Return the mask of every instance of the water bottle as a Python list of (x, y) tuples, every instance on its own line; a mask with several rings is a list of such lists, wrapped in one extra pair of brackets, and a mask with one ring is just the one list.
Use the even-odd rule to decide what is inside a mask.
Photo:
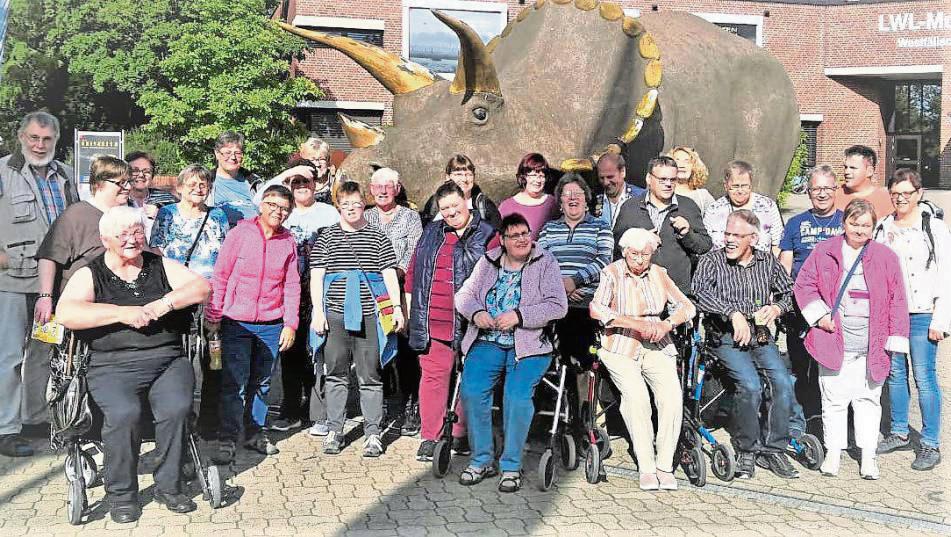
[(221, 340), (219, 335), (216, 333), (208, 338), (209, 365), (209, 369), (216, 371), (221, 370), (222, 366), (222, 361)]

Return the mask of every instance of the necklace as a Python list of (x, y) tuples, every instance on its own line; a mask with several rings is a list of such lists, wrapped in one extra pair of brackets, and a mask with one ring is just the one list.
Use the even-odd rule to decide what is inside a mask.
[(835, 211), (830, 216), (826, 217), (825, 222), (820, 221), (813, 211), (809, 211), (809, 214), (814, 223), (819, 227), (829, 227), (835, 218)]

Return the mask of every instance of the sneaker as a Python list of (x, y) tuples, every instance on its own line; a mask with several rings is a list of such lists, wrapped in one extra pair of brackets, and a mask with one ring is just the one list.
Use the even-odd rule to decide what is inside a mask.
[(737, 459), (737, 467), (735, 477), (738, 479), (750, 479), (755, 475), (756, 459), (755, 453), (751, 452), (739, 452)]
[(419, 412), (419, 406), (417, 402), (409, 401), (407, 405), (404, 417), (404, 420), (401, 432), (401, 436), (414, 436), (420, 433), (421, 425), (421, 420)]
[(878, 454), (886, 454), (895, 451), (906, 451), (911, 449), (909, 438), (907, 436), (903, 437), (893, 433), (891, 433), (884, 438), (878, 445), (876, 452)]
[(454, 437), (452, 440), (452, 452), (457, 455), (463, 456), (467, 456), (471, 455), (471, 451), (468, 439), (467, 437)]
[(334, 431), (329, 431), (324, 440), (323, 445), (323, 454), (334, 455), (339, 454), (342, 450), (342, 441), (341, 434)]
[(247, 449), (268, 456), (275, 455), (280, 452), (276, 445), (263, 433), (258, 433), (244, 443), (244, 447)]
[(314, 422), (308, 430), (308, 434), (312, 436), (319, 437), (327, 436), (330, 431), (329, 427), (325, 421), (323, 422)]
[(434, 457), (434, 453), (436, 442), (431, 440), (424, 440), (420, 445), (416, 455), (416, 460), (422, 462), (427, 462), (432, 461)]
[(922, 471), (930, 470), (940, 463), (941, 459), (939, 448), (935, 447), (922, 445), (916, 456), (914, 461), (911, 466), (912, 469)]
[(878, 480), (880, 477), (880, 473), (875, 456), (865, 456), (863, 455), (860, 466), (860, 476), (866, 480)]
[(820, 467), (820, 472), (823, 476), (830, 477), (836, 477), (839, 471), (841, 456), (841, 450), (829, 450), (826, 454), (823, 462)]
[(302, 423), (300, 419), (279, 418), (279, 419), (272, 423), (269, 428), (270, 430), (275, 431), (284, 432), (301, 427)]
[(231, 464), (234, 460), (236, 449), (236, 443), (232, 440), (219, 440), (218, 445), (218, 449), (216, 453), (212, 458), (216, 465), (226, 465)]
[(384, 451), (383, 445), (380, 436), (371, 434), (366, 439), (364, 443), (363, 457), (368, 458), (375, 458), (380, 456)]
[(787, 456), (784, 452), (772, 452), (770, 453), (763, 453), (756, 457), (755, 464), (771, 471), (779, 477), (786, 479), (792, 479), (799, 478), (799, 472), (792, 465)]

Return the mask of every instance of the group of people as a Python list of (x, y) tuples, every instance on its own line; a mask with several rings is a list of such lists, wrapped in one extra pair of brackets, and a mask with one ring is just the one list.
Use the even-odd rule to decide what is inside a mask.
[[(680, 146), (648, 162), (643, 189), (629, 182), (624, 156), (607, 152), (596, 163), (598, 194), (581, 174), (556, 175), (542, 155), (530, 152), (515, 166), (514, 195), (496, 204), (476, 185), (476, 163), (460, 153), (448, 159), (442, 183), (419, 211), (406, 200), (397, 170), (377, 168), (368, 185), (334, 176), (327, 144), (314, 137), (303, 142), (286, 170), (266, 182), (244, 168), (244, 137), (225, 131), (214, 144), (215, 169), (192, 164), (178, 174), (174, 196), (149, 184), (157, 164), (148, 154), (95, 158), (90, 169), (90, 198), (81, 201), (70, 169), (52, 158), (60, 130), (56, 117), (38, 111), (24, 117), (18, 134), (22, 151), (0, 161), (0, 312), (0, 454), (29, 457), (33, 449), (19, 434), (22, 423), (38, 422), (36, 380), (45, 363), (42, 346), (28, 340), (29, 323), (55, 320), (89, 342), (92, 356), (88, 372), (90, 395), (104, 415), (105, 485), (114, 521), (138, 519), (136, 467), (143, 401), (147, 399), (155, 420), (159, 460), (155, 499), (177, 513), (196, 508), (180, 487), (179, 468), (194, 395), (200, 394), (197, 426), (217, 439), (216, 462), (231, 463), (240, 445), (266, 456), (279, 452), (268, 431), (291, 431), (310, 423), (308, 434), (323, 438), (322, 452), (333, 456), (346, 448), (345, 422), (352, 367), (355, 371), (364, 426), (363, 457), (382, 456), (387, 426), (421, 438), (417, 460), (431, 461), (444, 423), (455, 366), (464, 360), (452, 449), (471, 458), (458, 480), (468, 486), (498, 474), (500, 491), (515, 492), (522, 486), (522, 457), (535, 409), (532, 395), (557, 352), (583, 370), (599, 359), (622, 395), (620, 409), (638, 461), (642, 490), (676, 489), (674, 452), (681, 432), (683, 405), (673, 332), (703, 316), (703, 330), (732, 387), (731, 439), (738, 456), (738, 478), (752, 478), (757, 465), (788, 479), (799, 475), (785, 454), (790, 440), (806, 431), (806, 418), (821, 416), (828, 455), (820, 471), (836, 476), (847, 441), (847, 408), (852, 405), (863, 478), (878, 479), (876, 455), (910, 447), (908, 363), (917, 384), (923, 423), (914, 469), (928, 470), (939, 462), (940, 396), (936, 376), (936, 346), (951, 330), (948, 289), (937, 282), (951, 267), (949, 232), (936, 208), (922, 202), (921, 176), (904, 168), (889, 178), (887, 190), (875, 185), (876, 152), (861, 145), (846, 150), (843, 186), (829, 165), (809, 170), (810, 209), (784, 223), (773, 200), (753, 191), (755, 170), (743, 160), (732, 161), (723, 172), (724, 196), (716, 200), (704, 187), (710, 174), (695, 150)], [(220, 344), (220, 370), (209, 354), (194, 372), (183, 343), (189, 335)], [(502, 385), (503, 446), (497, 462), (492, 422), (493, 393)], [(269, 421), (269, 391), (278, 362), (283, 386), (279, 417)], [(889, 383), (890, 431), (878, 442), (882, 385)], [(789, 358), (779, 353), (773, 326), (785, 326)], [(588, 350), (600, 340), (596, 359)]]

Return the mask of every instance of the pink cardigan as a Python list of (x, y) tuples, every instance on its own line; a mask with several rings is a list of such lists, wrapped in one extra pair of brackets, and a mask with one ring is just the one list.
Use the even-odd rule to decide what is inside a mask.
[[(874, 382), (882, 382), (889, 375), (890, 359), (886, 351), (908, 352), (909, 318), (901, 269), (897, 256), (886, 245), (870, 241), (862, 262), (870, 298), (869, 341), (867, 365), (870, 377)], [(844, 358), (844, 340), (839, 312), (833, 318), (837, 330), (831, 333), (813, 325), (831, 310), (845, 275), (851, 267), (844, 265), (842, 254), (844, 236), (837, 236), (820, 243), (805, 261), (795, 282), (794, 293), (804, 318), (811, 325), (805, 340), (805, 347), (817, 362), (829, 369), (839, 371)]]
[(284, 326), (297, 330), (301, 290), (295, 241), (289, 231), (282, 227), (267, 240), (256, 218), (242, 220), (227, 234), (214, 267), (212, 282), (212, 296), (206, 309), (206, 319), (217, 323), (223, 315), (235, 321), (250, 322), (270, 322), (283, 318)]

